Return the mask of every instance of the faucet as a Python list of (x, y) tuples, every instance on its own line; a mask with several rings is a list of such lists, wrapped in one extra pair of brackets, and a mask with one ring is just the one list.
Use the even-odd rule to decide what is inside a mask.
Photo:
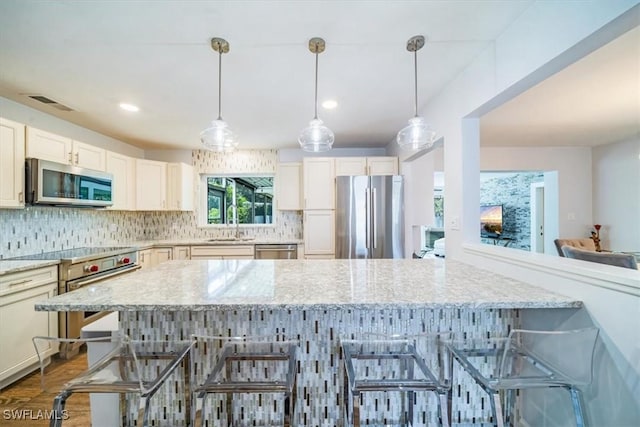
[(235, 239), (239, 239), (240, 238), (239, 221), (238, 210), (237, 205), (238, 204), (234, 203), (229, 206), (233, 209), (234, 216), (235, 232)]

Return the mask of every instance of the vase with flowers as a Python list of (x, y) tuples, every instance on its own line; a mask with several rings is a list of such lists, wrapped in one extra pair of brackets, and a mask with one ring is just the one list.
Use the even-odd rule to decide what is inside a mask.
[(591, 231), (591, 238), (594, 242), (597, 253), (602, 251), (600, 244), (600, 237), (599, 233), (601, 228), (601, 224), (596, 224), (594, 225), (595, 231)]

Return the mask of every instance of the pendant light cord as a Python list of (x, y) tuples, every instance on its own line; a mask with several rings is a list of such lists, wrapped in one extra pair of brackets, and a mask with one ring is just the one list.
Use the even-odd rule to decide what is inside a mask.
[(318, 55), (317, 48), (316, 46), (315, 61), (315, 96), (314, 115), (314, 119), (317, 120), (318, 118), (318, 113), (317, 115), (318, 107), (318, 102), (317, 98), (318, 88)]
[(418, 117), (418, 100), (417, 79), (417, 50), (418, 49), (414, 50), (414, 79), (415, 99), (415, 117)]
[(219, 99), (218, 106), (219, 112), (217, 120), (222, 120), (221, 111), (221, 65), (222, 51), (222, 47), (219, 52), (219, 71), (218, 75), (219, 79)]

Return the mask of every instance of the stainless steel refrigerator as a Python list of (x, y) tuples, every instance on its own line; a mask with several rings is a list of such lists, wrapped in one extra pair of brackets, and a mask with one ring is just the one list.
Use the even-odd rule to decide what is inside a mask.
[(342, 259), (367, 258), (404, 258), (404, 231), (403, 180), (402, 176), (338, 176), (336, 180), (336, 258)]

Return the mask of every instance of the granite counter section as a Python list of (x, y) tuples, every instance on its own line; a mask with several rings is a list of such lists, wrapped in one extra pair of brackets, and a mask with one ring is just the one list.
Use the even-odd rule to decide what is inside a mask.
[(0, 260), (0, 275), (10, 274), (18, 272), (23, 271), (60, 264), (58, 260)]
[(502, 276), (459, 262), (438, 260), (379, 260), (240, 260), (170, 261), (152, 268), (83, 288), (36, 304), (36, 310), (61, 311), (154, 311), (191, 311), (253, 309), (312, 309), (439, 308), (500, 308), (509, 309), (532, 308), (562, 308), (581, 307), (581, 302)]

